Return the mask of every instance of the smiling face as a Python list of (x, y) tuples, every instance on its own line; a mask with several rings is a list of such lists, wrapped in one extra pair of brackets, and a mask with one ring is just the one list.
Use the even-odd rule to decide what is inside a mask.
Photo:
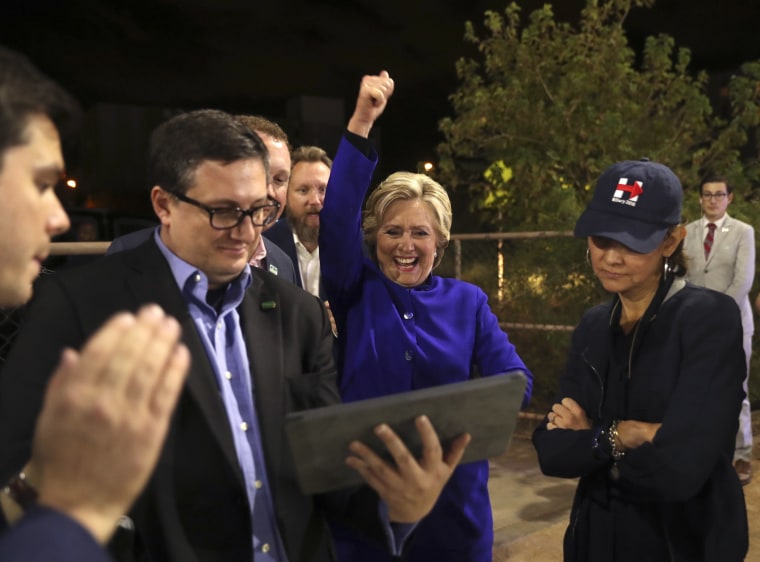
[(24, 136), (27, 144), (11, 147), (4, 152), (0, 166), (0, 280), (0, 306), (18, 306), (29, 300), (32, 294), (32, 283), (40, 272), (42, 261), (48, 256), (51, 237), (65, 232), (69, 226), (69, 220), (53, 189), (62, 176), (64, 167), (58, 132), (52, 122), (44, 115), (32, 115), (29, 120)]
[(433, 268), (437, 247), (437, 238), (433, 213), (429, 206), (422, 199), (410, 199), (406, 200), (397, 200), (388, 207), (377, 229), (376, 249), (377, 261), (382, 272), (391, 280), (405, 287), (414, 287), (423, 283), (429, 276)]
[[(216, 230), (211, 227), (208, 213), (202, 209), (179, 200), (156, 185), (152, 192), (153, 207), (162, 222), (161, 236), (166, 246), (182, 259), (205, 273), (209, 280), (209, 288), (217, 288), (232, 281), (242, 272), (260, 239), (262, 227), (254, 226), (247, 216), (238, 227), (226, 230)], [(263, 162), (258, 159), (245, 159), (226, 164), (215, 161), (203, 161), (195, 171), (192, 183), (185, 195), (210, 207), (235, 207), (246, 209), (267, 203), (267, 177)]]
[(288, 186), (291, 170), (291, 158), (289, 149), (287, 145), (284, 141), (276, 139), (270, 135), (262, 132), (257, 131), (265, 145), (269, 155), (271, 182), (268, 187), (270, 196), (280, 203), (280, 208), (275, 220), (279, 219), (286, 207)]

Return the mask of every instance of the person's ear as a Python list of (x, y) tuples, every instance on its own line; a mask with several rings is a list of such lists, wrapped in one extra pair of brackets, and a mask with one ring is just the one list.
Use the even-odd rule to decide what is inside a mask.
[(682, 225), (678, 225), (670, 229), (664, 240), (665, 244), (663, 250), (663, 256), (670, 257), (675, 252), (679, 245), (684, 239), (686, 235), (686, 228)]
[(151, 202), (155, 213), (162, 225), (167, 226), (170, 224), (172, 211), (172, 196), (159, 186), (154, 186), (151, 191)]

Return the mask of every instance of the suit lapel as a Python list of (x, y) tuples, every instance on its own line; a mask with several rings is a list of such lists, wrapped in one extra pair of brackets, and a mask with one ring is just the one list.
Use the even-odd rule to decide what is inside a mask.
[(255, 396), (255, 404), (268, 471), (270, 482), (275, 479), (282, 449), (282, 426), (286, 408), (286, 387), (284, 379), (284, 360), (283, 351), (285, 347), (282, 335), (279, 295), (263, 282), (263, 273), (253, 269), (253, 281), (242, 302), (240, 311)]
[(297, 286), (303, 289), (298, 258), (292, 231), (288, 225), (286, 219), (283, 218), (263, 235), (267, 237), (277, 245), (291, 260), (293, 264)]
[(153, 241), (141, 247), (146, 249), (132, 254), (132, 263), (135, 274), (128, 281), (139, 303), (155, 302), (161, 305), (165, 312), (178, 320), (182, 328), (182, 341), (189, 349), (192, 360), (186, 383), (189, 394), (198, 405), (229, 462), (233, 467), (240, 480), (240, 485), (244, 484), (225, 408), (217, 387), (216, 376), (210, 363), (194, 322), (188, 311), (187, 306), (177, 286), (171, 270), (160, 251)]
[(686, 252), (692, 265), (691, 267), (698, 266), (703, 270), (706, 263), (704, 253), (704, 230), (701, 226), (701, 221), (696, 221), (687, 226), (687, 231)]

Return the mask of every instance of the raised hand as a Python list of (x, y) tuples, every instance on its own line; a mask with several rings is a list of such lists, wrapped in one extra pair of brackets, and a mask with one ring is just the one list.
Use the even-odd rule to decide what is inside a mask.
[(389, 99), (392, 95), (395, 87), (394, 82), (387, 71), (381, 71), (379, 75), (365, 75), (362, 80), (354, 112), (347, 126), (349, 131), (360, 136), (367, 138), (374, 123), (383, 112)]
[(176, 320), (166, 316), (157, 305), (147, 305), (135, 315), (124, 313), (115, 315), (88, 341), (79, 353), (70, 349), (65, 350), (59, 365), (49, 384), (34, 436), (31, 463), (39, 477), (39, 502), (69, 514), (91, 531), (98, 541), (106, 542), (114, 530), (118, 518), (127, 511), (146, 483), (155, 465), (167, 431), (171, 415), (184, 382), (190, 360), (189, 351), (179, 342), (180, 328)]

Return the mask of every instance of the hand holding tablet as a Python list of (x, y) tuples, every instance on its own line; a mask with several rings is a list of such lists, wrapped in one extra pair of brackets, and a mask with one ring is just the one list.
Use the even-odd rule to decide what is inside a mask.
[(440, 441), (444, 454), (448, 452), (455, 439), (465, 433), (470, 433), (471, 439), (460, 462), (470, 462), (502, 454), (508, 447), (522, 401), (526, 382), (525, 375), (519, 371), (506, 374), (481, 378), (350, 403), (291, 413), (286, 420), (286, 430), (296, 465), (298, 478), (304, 493), (319, 493), (364, 483), (361, 474), (346, 464), (350, 443), (358, 441), (371, 449), (380, 458), (394, 465), (393, 459), (385, 445), (375, 432), (377, 425), (386, 424), (396, 433), (416, 459), (421, 459), (423, 445), (414, 420), (421, 415), (427, 416)]

